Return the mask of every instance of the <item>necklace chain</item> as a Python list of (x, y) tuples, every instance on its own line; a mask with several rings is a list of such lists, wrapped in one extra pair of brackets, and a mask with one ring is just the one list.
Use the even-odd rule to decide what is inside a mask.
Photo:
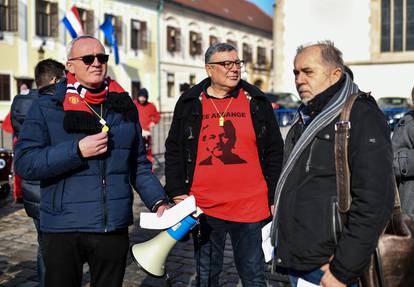
[(217, 107), (213, 100), (210, 97), (210, 100), (214, 107), (216, 111), (219, 115), (220, 116), (219, 119), (219, 126), (224, 126), (224, 116), (227, 111), (233, 100), (233, 98), (232, 96), (223, 113), (221, 113), (219, 112)]
[(109, 130), (109, 128), (104, 119), (102, 115), (103, 115), (103, 103), (101, 103), (100, 108), (100, 116), (84, 99), (83, 101), (88, 108), (99, 118), (99, 122), (102, 126), (102, 131), (104, 132), (108, 132)]

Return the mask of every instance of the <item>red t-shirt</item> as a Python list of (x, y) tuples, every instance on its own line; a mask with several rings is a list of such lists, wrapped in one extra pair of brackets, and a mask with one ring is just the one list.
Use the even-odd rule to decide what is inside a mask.
[(160, 114), (157, 110), (155, 106), (155, 105), (148, 101), (145, 105), (141, 105), (137, 100), (134, 100), (134, 104), (135, 104), (138, 110), (139, 116), (139, 121), (142, 129), (147, 131), (151, 129), (149, 128), (151, 121), (155, 124), (157, 124), (160, 120)]
[[(259, 161), (255, 134), (250, 113), (250, 102), (241, 88), (237, 98), (229, 97), (222, 99), (218, 99), (202, 96), (202, 108), (203, 112), (193, 184), (189, 193), (195, 196), (197, 205), (208, 215), (225, 220), (240, 222), (257, 222), (270, 216), (267, 193), (267, 187)], [(227, 106), (223, 126), (220, 126), (220, 115), (225, 111)], [(216, 106), (219, 113), (215, 109), (213, 102)]]

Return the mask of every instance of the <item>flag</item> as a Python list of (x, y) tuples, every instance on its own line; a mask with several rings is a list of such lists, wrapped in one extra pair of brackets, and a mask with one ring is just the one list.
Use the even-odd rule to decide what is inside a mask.
[(107, 15), (105, 20), (103, 24), (99, 27), (103, 32), (109, 44), (113, 47), (114, 51), (115, 63), (119, 65), (119, 56), (117, 42), (115, 35), (115, 31), (113, 26), (112, 23), (112, 17), (111, 15)]
[(80, 17), (77, 9), (76, 6), (72, 6), (72, 8), (68, 11), (66, 15), (63, 19), (62, 21), (70, 33), (73, 39), (74, 38), (75, 38), (84, 34), (84, 33), (80, 19)]

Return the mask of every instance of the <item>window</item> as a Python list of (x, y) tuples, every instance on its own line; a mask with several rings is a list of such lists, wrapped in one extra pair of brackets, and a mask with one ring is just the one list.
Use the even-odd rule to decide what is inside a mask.
[(243, 57), (242, 55), (243, 60), (247, 63), (251, 63), (253, 59), (252, 56), (252, 50), (251, 46), (245, 43), (243, 43)]
[(202, 39), (201, 34), (192, 31), (191, 30), (189, 34), (190, 40), (190, 55), (201, 55), (202, 51)]
[(237, 42), (229, 39), (228, 38), (227, 43), (233, 46), (237, 49)]
[(189, 82), (190, 86), (194, 86), (196, 83), (196, 75), (192, 74), (190, 74), (189, 78)]
[(131, 95), (133, 100), (137, 99), (138, 97), (138, 93), (141, 87), (141, 83), (138, 81), (132, 81), (131, 84)]
[(17, 0), (0, 0), (0, 31), (17, 31), (18, 29), (18, 11)]
[(2, 74), (0, 74), (0, 101), (9, 101), (10, 99), (10, 75)]
[(414, 51), (414, 0), (381, 0), (381, 52), (391, 52)]
[(57, 37), (58, 35), (59, 22), (58, 15), (58, 4), (47, 1), (37, 0), (36, 3), (36, 35), (46, 37)]
[(175, 79), (174, 74), (170, 73), (167, 73), (167, 97), (171, 98), (175, 97)]
[(180, 30), (181, 29), (170, 26), (167, 26), (167, 50), (170, 52), (179, 52), (180, 50)]
[(257, 47), (257, 64), (260, 65), (266, 65), (267, 60), (266, 59), (266, 49), (262, 47)]
[(215, 36), (211, 35), (210, 37), (209, 35), (209, 45), (211, 46), (217, 43), (218, 43), (218, 38)]
[(89, 10), (78, 8), (77, 8), (80, 18), (82, 26), (84, 32), (89, 35), (93, 35), (95, 31), (94, 30), (94, 12), (93, 10)]
[(273, 60), (274, 56), (274, 51), (275, 50), (271, 49), (271, 57), (270, 62), (271, 60), (270, 64), (270, 68), (273, 69), (274, 67), (274, 58)]
[(146, 49), (147, 47), (147, 22), (131, 19), (131, 49), (135, 50), (139, 50)]
[[(115, 37), (117, 42), (118, 46), (121, 46), (122, 44), (122, 21), (121, 17), (110, 14), (105, 14), (105, 20), (108, 16), (112, 16), (112, 24), (114, 28)], [(105, 45), (109, 46), (109, 43), (105, 36)]]

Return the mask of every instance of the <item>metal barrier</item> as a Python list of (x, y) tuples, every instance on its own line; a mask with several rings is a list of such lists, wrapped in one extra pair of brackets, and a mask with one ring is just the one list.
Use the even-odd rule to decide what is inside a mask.
[(13, 148), (13, 143), (12, 134), (4, 131), (2, 128), (3, 122), (4, 121), (0, 120), (0, 147), (8, 150), (12, 150)]
[(165, 152), (165, 141), (168, 135), (173, 116), (173, 112), (161, 112), (161, 117), (160, 121), (153, 129), (151, 135), (152, 133), (153, 144), (152, 149), (154, 157), (155, 156), (159, 156), (164, 154)]
[(295, 109), (275, 109), (274, 111), (276, 118), (277, 121), (280, 127), (285, 127), (291, 125), (295, 116), (297, 112), (297, 110)]
[(393, 131), (398, 122), (410, 109), (404, 108), (387, 108), (389, 109), (384, 109), (382, 110), (384, 114), (388, 124), (389, 125), (391, 130)]

